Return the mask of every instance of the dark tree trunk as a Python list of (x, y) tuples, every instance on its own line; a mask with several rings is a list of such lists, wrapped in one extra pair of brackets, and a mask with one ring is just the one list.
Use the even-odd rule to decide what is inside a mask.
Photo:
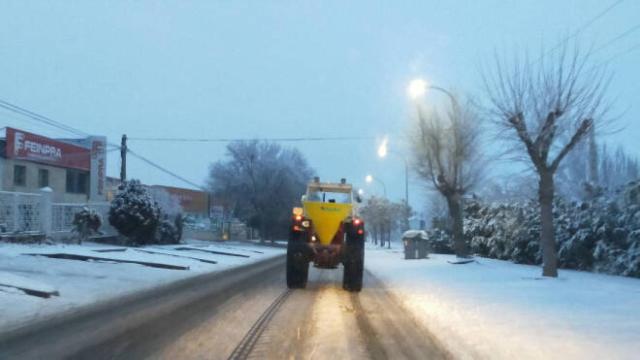
[(464, 239), (463, 226), (463, 217), (461, 200), (461, 196), (458, 194), (447, 196), (447, 200), (451, 221), (454, 250), (457, 257), (468, 257), (469, 251), (466, 243)]
[(555, 238), (554, 234), (553, 213), (554, 186), (553, 173), (549, 171), (540, 171), (539, 193), (540, 215), (541, 224), (540, 241), (540, 245), (542, 249), (543, 261), (543, 276), (558, 277), (557, 266), (557, 259)]
[(391, 237), (391, 225), (389, 224), (388, 223), (386, 231), (387, 237), (387, 248), (390, 249)]

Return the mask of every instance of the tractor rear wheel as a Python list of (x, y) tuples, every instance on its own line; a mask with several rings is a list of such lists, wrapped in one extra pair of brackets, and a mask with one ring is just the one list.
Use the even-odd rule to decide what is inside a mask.
[(343, 263), (344, 267), (343, 280), (343, 289), (353, 292), (357, 292), (361, 291), (363, 283), (364, 255), (364, 245), (363, 240), (356, 237), (352, 237), (348, 236), (345, 246), (344, 259)]
[(304, 248), (305, 244), (295, 243), (290, 241), (287, 248), (286, 271), (286, 279), (288, 288), (292, 289), (297, 288), (305, 288), (307, 283), (309, 263)]

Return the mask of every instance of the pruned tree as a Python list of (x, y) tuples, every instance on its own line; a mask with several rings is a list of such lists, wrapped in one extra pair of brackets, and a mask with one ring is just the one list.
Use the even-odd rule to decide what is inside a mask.
[(604, 125), (604, 113), (608, 107), (604, 100), (604, 96), (609, 80), (608, 74), (600, 67), (590, 67), (588, 53), (583, 53), (576, 47), (563, 46), (554, 52), (542, 53), (541, 57), (534, 61), (527, 56), (515, 58), (511, 62), (496, 56), (494, 70), (483, 73), (484, 82), (490, 105), (489, 110), (498, 127), (501, 138), (513, 140), (515, 154), (525, 154), (526, 161), (535, 171), (538, 177), (538, 198), (540, 205), (541, 226), (540, 239), (543, 256), (543, 276), (557, 277), (557, 258), (553, 219), (553, 201), (555, 193), (554, 176), (563, 160), (589, 133), (596, 124)]
[(411, 132), (411, 147), (413, 158), (413, 167), (417, 175), (430, 187), (434, 189), (446, 199), (449, 214), (455, 252), (458, 257), (468, 257), (468, 248), (463, 237), (463, 212), (462, 203), (463, 195), (475, 186), (480, 179), (485, 162), (480, 148), (481, 144), (481, 128), (480, 119), (469, 102), (462, 105), (452, 97), (452, 103), (444, 117), (434, 110), (427, 113), (421, 110)]

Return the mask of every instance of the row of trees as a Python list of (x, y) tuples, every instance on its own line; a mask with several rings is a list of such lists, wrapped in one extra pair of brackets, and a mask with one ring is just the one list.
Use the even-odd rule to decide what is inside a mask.
[(373, 243), (382, 247), (386, 245), (390, 247), (391, 238), (393, 233), (398, 230), (403, 231), (408, 230), (409, 226), (408, 221), (412, 214), (411, 207), (404, 202), (392, 202), (385, 198), (373, 196), (368, 198), (366, 203), (360, 207), (360, 215), (365, 220), (368, 234)]
[[(464, 240), (462, 206), (462, 198), (479, 183), (485, 173), (487, 154), (483, 152), (481, 141), (482, 119), (492, 125), (504, 147), (498, 152), (523, 161), (535, 172), (537, 180), (536, 187), (540, 218), (540, 246), (542, 250), (543, 276), (557, 276), (557, 256), (553, 217), (553, 203), (556, 192), (555, 178), (565, 159), (583, 140), (603, 131), (610, 123), (605, 116), (609, 106), (605, 99), (609, 76), (603, 68), (590, 65), (589, 56), (578, 49), (566, 46), (552, 52), (542, 52), (541, 56), (535, 59), (525, 56), (511, 59), (496, 57), (494, 66), (483, 73), (485, 89), (488, 99), (485, 105), (455, 99), (446, 113), (441, 114), (435, 110), (421, 111), (413, 128), (411, 141), (414, 167), (416, 174), (446, 199), (448, 207), (455, 251), (458, 256), (467, 257), (469, 250)], [(587, 150), (593, 154), (595, 148), (595, 143)], [(595, 164), (589, 176), (594, 177)]]

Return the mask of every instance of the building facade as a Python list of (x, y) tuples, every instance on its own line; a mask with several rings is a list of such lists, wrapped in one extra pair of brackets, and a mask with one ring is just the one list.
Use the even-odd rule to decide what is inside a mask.
[(48, 186), (52, 191), (52, 201), (60, 203), (81, 203), (106, 201), (106, 137), (90, 137), (85, 139), (71, 140), (53, 139), (21, 130), (7, 127), (0, 136), (0, 190), (15, 192), (35, 193)]
[(157, 196), (161, 193), (164, 192), (179, 202), (180, 206), (185, 214), (193, 216), (197, 218), (205, 218), (209, 217), (209, 196), (207, 192), (189, 189), (167, 186), (157, 185), (149, 186), (151, 193)]

